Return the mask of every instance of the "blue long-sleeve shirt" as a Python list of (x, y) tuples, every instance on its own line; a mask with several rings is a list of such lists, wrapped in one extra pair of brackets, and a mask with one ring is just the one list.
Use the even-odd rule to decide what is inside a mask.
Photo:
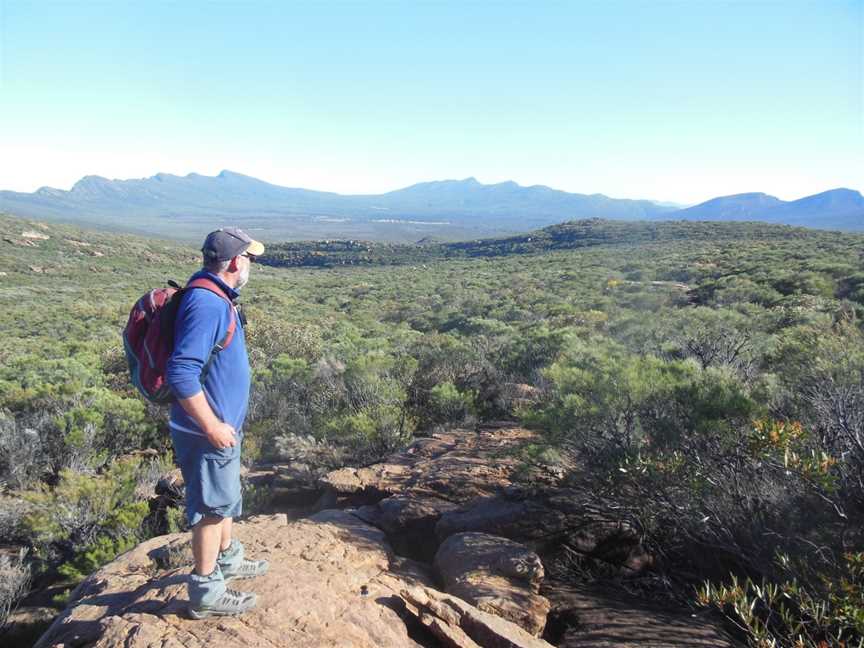
[[(174, 350), (167, 364), (166, 379), (176, 397), (186, 399), (203, 391), (214, 413), (220, 420), (233, 426), (240, 433), (246, 416), (251, 382), (251, 374), (243, 328), (237, 313), (232, 314), (237, 324), (231, 343), (214, 357), (203, 385), (201, 381), (202, 371), (215, 345), (224, 339), (232, 317), (231, 308), (220, 296), (202, 288), (194, 288), (185, 292), (179, 305), (176, 318)], [(169, 426), (172, 430), (204, 435), (194, 420), (176, 400), (171, 407)], [(236, 299), (238, 293), (213, 274), (203, 270), (192, 276), (191, 280), (204, 276), (222, 287), (229, 299)]]

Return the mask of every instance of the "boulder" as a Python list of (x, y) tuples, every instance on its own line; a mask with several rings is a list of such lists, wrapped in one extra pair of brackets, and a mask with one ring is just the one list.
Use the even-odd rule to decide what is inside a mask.
[(551, 644), (528, 633), (518, 626), (506, 620), (483, 611), (458, 598), (427, 587), (416, 587), (403, 590), (401, 596), (407, 611), (415, 617), (435, 635), (443, 645), (452, 648), (553, 648)]
[(521, 447), (535, 439), (534, 433), (510, 424), (505, 427), (480, 427), (478, 431), (456, 430), (418, 439), (401, 452), (393, 454), (380, 463), (362, 468), (344, 468), (330, 472), (318, 481), (323, 493), (316, 508), (357, 507), (357, 515), (385, 530), (398, 552), (418, 560), (431, 561), (443, 537), (435, 533), (441, 517), (513, 487), (517, 481), (526, 479), (538, 484), (549, 484), (550, 472), (539, 466), (526, 466), (520, 454)]
[(623, 575), (632, 575), (652, 565), (654, 560), (641, 548), (639, 528), (591, 493), (558, 486), (562, 474), (546, 466), (525, 463), (520, 452), (522, 446), (535, 440), (533, 433), (517, 426), (481, 427), (477, 431), (457, 430), (417, 440), (403, 451), (392, 455), (380, 463), (361, 468), (344, 468), (327, 473), (317, 482), (324, 492), (316, 508), (357, 507), (356, 514), (385, 531), (399, 553), (418, 560), (431, 561), (440, 544), (455, 533), (478, 532), (507, 538), (524, 544), (541, 555), (559, 550), (563, 542), (568, 549), (606, 563)]
[(349, 495), (357, 493), (364, 489), (365, 485), (358, 475), (358, 468), (346, 467), (332, 471), (320, 479), (319, 483), (322, 488), (329, 489), (340, 495)]
[(479, 533), (462, 533), (451, 536), (442, 544), (435, 557), (434, 568), (446, 592), (465, 600), (483, 611), (498, 615), (515, 623), (533, 635), (538, 636), (543, 632), (550, 607), (549, 601), (538, 593), (544, 576), (544, 569), (539, 557), (523, 545), (500, 537)]

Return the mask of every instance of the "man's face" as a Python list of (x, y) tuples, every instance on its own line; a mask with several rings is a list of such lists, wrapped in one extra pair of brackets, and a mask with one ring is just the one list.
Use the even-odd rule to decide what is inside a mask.
[(238, 264), (239, 276), (237, 280), (237, 284), (234, 288), (238, 291), (247, 284), (249, 278), (251, 265), (251, 261), (249, 257), (245, 255), (240, 255), (238, 258)]

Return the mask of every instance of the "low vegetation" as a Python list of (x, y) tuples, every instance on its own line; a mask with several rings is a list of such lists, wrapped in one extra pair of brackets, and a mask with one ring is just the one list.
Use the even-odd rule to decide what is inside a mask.
[(29, 569), (25, 563), (26, 552), (22, 550), (16, 555), (0, 555), (0, 633), (7, 625), (10, 613), (14, 611), (20, 598), (27, 592), (30, 576)]
[[(719, 609), (753, 646), (854, 646), (864, 639), (861, 518), (864, 506), (864, 236), (748, 223), (625, 223), (594, 220), (566, 224), (521, 237), (473, 243), (388, 246), (352, 242), (276, 245), (244, 292), (254, 384), (246, 435), (246, 460), (300, 455), (327, 466), (368, 463), (431, 429), (512, 417), (544, 433), (546, 456), (567, 456), (565, 464), (581, 466), (570, 478), (625, 511), (638, 523), (668, 597)], [(146, 501), (155, 477), (171, 464), (164, 411), (144, 404), (128, 384), (118, 336), (133, 300), (150, 287), (190, 275), (198, 261), (192, 247), (0, 217), (9, 239), (0, 243), (5, 275), (0, 286), (0, 423), (1, 543), (34, 547), (28, 563), (37, 582), (74, 582), (147, 534), (162, 532), (179, 518), (152, 515)], [(154, 448), (156, 457), (130, 455), (141, 448)]]

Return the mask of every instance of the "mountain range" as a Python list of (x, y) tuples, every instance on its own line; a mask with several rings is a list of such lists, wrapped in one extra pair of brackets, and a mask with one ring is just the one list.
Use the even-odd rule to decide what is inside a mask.
[(228, 221), (279, 239), (362, 237), (384, 240), (412, 240), (428, 234), (445, 240), (519, 232), (574, 219), (589, 218), (643, 220), (754, 220), (840, 230), (864, 230), (864, 198), (857, 190), (837, 189), (789, 202), (758, 192), (716, 198), (688, 208), (647, 200), (614, 199), (601, 194), (570, 193), (539, 185), (525, 187), (513, 182), (485, 185), (473, 178), (427, 182), (378, 195), (348, 195), (279, 186), (245, 175), (226, 170), (215, 176), (158, 174), (146, 179), (111, 180), (98, 176), (85, 176), (68, 191), (44, 187), (32, 193), (0, 191), (0, 211), (22, 216), (82, 222), (118, 229), (181, 237), (194, 237), (215, 221)]
[(746, 220), (788, 224), (823, 229), (858, 231), (864, 230), (864, 195), (851, 189), (839, 188), (791, 201), (784, 201), (763, 193), (748, 193), (716, 198), (694, 206), (676, 211), (670, 217), (676, 219), (738, 221)]

